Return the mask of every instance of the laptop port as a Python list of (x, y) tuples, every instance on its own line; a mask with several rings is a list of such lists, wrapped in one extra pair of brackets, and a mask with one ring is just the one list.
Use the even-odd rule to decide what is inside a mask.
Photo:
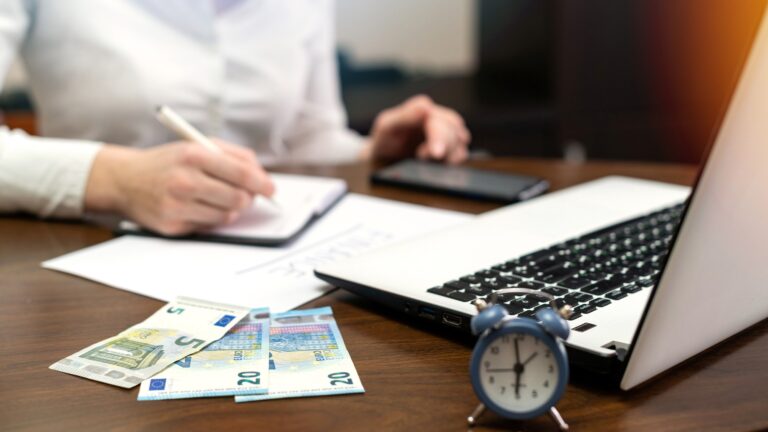
[(438, 315), (436, 311), (434, 309), (426, 307), (420, 306), (418, 309), (418, 315), (419, 317), (431, 320), (436, 320)]
[(442, 320), (443, 324), (444, 324), (455, 327), (461, 327), (462, 321), (462, 317), (455, 315), (446, 313), (442, 313)]

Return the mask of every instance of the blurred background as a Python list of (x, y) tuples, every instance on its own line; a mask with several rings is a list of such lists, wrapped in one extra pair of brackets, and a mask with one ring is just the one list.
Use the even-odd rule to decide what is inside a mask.
[[(337, 0), (337, 33), (340, 75), (351, 128), (366, 134), (378, 112), (418, 93), (428, 94), (438, 102), (455, 108), (464, 116), (473, 135), (473, 149), (480, 154), (560, 158), (576, 161), (591, 159), (618, 159), (697, 163), (712, 138), (736, 82), (765, 5), (763, 0), (390, 0)], [(0, 108), (7, 124), (34, 132), (34, 110), (26, 94), (23, 70), (16, 65), (8, 75), (0, 99)]]

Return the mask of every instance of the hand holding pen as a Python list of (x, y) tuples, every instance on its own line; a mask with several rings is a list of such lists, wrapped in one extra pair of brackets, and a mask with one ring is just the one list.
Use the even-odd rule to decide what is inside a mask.
[(165, 235), (181, 235), (232, 222), (246, 209), (251, 207), (255, 196), (271, 197), (274, 192), (274, 184), (251, 150), (221, 141), (209, 139), (184, 122), (193, 132), (187, 129), (184, 135), (187, 141), (174, 142), (146, 149), (136, 149), (106, 144), (96, 156), (86, 187), (85, 206), (91, 210), (119, 213), (147, 228)]

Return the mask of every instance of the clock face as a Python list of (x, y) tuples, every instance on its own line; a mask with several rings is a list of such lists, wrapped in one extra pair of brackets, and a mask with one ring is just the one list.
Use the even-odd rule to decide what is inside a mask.
[(501, 407), (509, 411), (522, 413), (535, 410), (548, 401), (553, 395), (557, 388), (559, 377), (559, 366), (554, 354), (546, 344), (530, 334), (522, 333), (508, 333), (497, 337), (486, 347), (481, 359), (479, 373), (480, 383), (489, 399)]

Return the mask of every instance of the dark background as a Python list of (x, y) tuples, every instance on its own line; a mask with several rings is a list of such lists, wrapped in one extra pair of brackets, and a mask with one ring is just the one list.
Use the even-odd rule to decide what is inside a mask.
[[(480, 153), (561, 158), (577, 161), (585, 159), (620, 159), (697, 163), (706, 147), (710, 143), (747, 54), (766, 1), (757, 0), (477, 0), (476, 6), (478, 63), (475, 73), (451, 76), (410, 75), (393, 64), (359, 68), (340, 51), (340, 75), (351, 128), (367, 133), (377, 113), (417, 93), (426, 93), (439, 102), (457, 109), (465, 118), (474, 138), (472, 147)], [(7, 93), (0, 97), (0, 107), (9, 126), (35, 131), (31, 104), (23, 93)]]
[(410, 78), (394, 69), (357, 70), (341, 67), (345, 98), (352, 128), (366, 133), (377, 111), (400, 102), (413, 93), (423, 92), (463, 113), (474, 136), (474, 147), (498, 155), (511, 155), (603, 159), (623, 159), (697, 163), (712, 138), (747, 54), (765, 3), (761, 0), (479, 0), (477, 4), (479, 65), (473, 75), (433, 78)]

